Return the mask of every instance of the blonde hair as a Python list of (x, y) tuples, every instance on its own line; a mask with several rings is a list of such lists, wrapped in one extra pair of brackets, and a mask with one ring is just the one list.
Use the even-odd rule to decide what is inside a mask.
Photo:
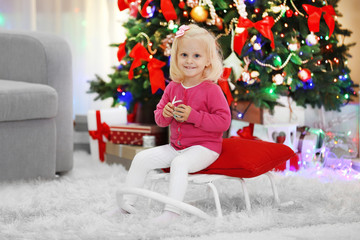
[(188, 38), (200, 40), (207, 48), (207, 55), (210, 62), (209, 66), (205, 68), (203, 76), (203, 80), (210, 80), (216, 82), (220, 77), (223, 71), (222, 56), (220, 48), (214, 36), (209, 31), (194, 24), (189, 24), (190, 29), (185, 31), (185, 33), (183, 36), (177, 37), (174, 40), (171, 51), (170, 68), (170, 77), (173, 81), (177, 82), (181, 82), (184, 80), (184, 76), (181, 70), (179, 69), (177, 59), (179, 42), (181, 42), (183, 38)]

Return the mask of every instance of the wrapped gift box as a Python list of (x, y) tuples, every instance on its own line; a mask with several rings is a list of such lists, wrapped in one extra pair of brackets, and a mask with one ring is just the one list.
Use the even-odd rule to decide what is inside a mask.
[(296, 136), (296, 132), (297, 126), (294, 124), (272, 124), (270, 125), (266, 125), (265, 127), (267, 128), (269, 141), (277, 143), (282, 143), (286, 145), (292, 149), (293, 151), (297, 152), (296, 144), (297, 142)]
[(136, 154), (146, 148), (139, 146), (133, 146), (121, 144), (115, 144), (107, 141), (106, 146), (105, 162), (109, 164), (120, 164), (124, 166), (127, 171), (130, 167), (131, 163)]
[[(290, 97), (281, 96), (276, 100), (280, 105), (275, 105), (273, 113), (267, 109), (261, 109), (250, 103), (251, 102), (244, 101), (232, 102), (232, 118), (241, 120), (246, 122), (260, 124), (268, 125), (273, 124), (294, 124), (300, 126), (305, 124), (305, 108), (296, 105), (296, 102), (291, 99)], [(238, 117), (239, 113), (243, 114), (241, 119)]]
[(278, 171), (282, 171), (286, 170), (291, 171), (297, 171), (302, 167), (300, 158), (302, 158), (298, 152), (295, 156), (283, 163), (278, 166), (273, 170)]
[(87, 120), (87, 116), (85, 115), (75, 115), (74, 124), (73, 134), (74, 150), (84, 150), (90, 153), (89, 135), (88, 131)]
[[(271, 124), (267, 125), (259, 124), (254, 124), (253, 131), (252, 135), (257, 138), (264, 141), (274, 142), (278, 142), (283, 143), (288, 146), (296, 152), (297, 152), (297, 140), (295, 136), (296, 134), (296, 124)], [(250, 126), (250, 123), (238, 120), (232, 120), (229, 132), (229, 137), (233, 136), (237, 136), (239, 130), (244, 129)], [(283, 134), (283, 141), (279, 141), (279, 137)]]
[(232, 112), (232, 118), (234, 119), (238, 119), (238, 113), (245, 113), (241, 119), (241, 121), (252, 123), (262, 124), (263, 122), (263, 109), (257, 108), (254, 104), (250, 104), (250, 102), (246, 101), (240, 101), (236, 102), (233, 102), (231, 108), (232, 106), (233, 111)]
[(87, 116), (87, 124), (90, 137), (89, 144), (90, 142), (90, 150), (92, 158), (97, 160), (104, 161), (105, 146), (105, 142), (108, 141), (109, 135), (109, 125), (120, 124), (127, 124), (127, 112), (126, 107), (120, 106), (115, 108), (96, 110), (89, 110)]
[(302, 165), (306, 166), (305, 167), (310, 165), (314, 160), (317, 149), (317, 143), (318, 139), (317, 135), (309, 133), (299, 138), (298, 136), (298, 151), (302, 154), (300, 155), (301, 159)]
[[(324, 143), (324, 132), (320, 129), (306, 127), (298, 127), (294, 124), (284, 123), (286, 124), (270, 124), (266, 125), (260, 124), (254, 124), (253, 132), (252, 136), (264, 141), (277, 142), (283, 143), (293, 149), (293, 151), (297, 153), (297, 156), (289, 160), (280, 166), (275, 169), (281, 171), (285, 170), (296, 171), (301, 168), (305, 168), (312, 165), (317, 159), (317, 154), (322, 151)], [(229, 137), (239, 137), (238, 131), (249, 127), (249, 123), (238, 120), (232, 120), (229, 132)]]
[[(231, 122), (230, 128), (229, 129), (229, 133), (228, 137), (237, 136), (238, 136), (238, 130), (243, 129), (249, 126), (249, 122), (238, 120), (233, 119)], [(254, 124), (253, 135), (253, 136), (265, 141), (269, 141), (266, 126), (265, 126), (261, 124)]]
[(354, 159), (352, 159), (352, 168), (357, 171), (360, 172), (360, 159), (358, 158)]
[(263, 113), (263, 124), (267, 125), (274, 124), (294, 124), (298, 126), (301, 126), (305, 124), (305, 108), (297, 105), (295, 101), (289, 97), (284, 96), (280, 96), (276, 101), (282, 105), (277, 105), (274, 107), (274, 111), (273, 115), (269, 110), (265, 109)]
[(317, 145), (319, 139), (318, 135), (309, 131), (304, 133), (297, 131), (295, 144), (293, 150), (298, 153), (295, 157), (282, 164), (275, 169), (281, 171), (286, 170), (293, 171), (297, 171), (301, 168), (305, 168), (313, 166), (316, 159), (316, 154), (319, 149)]
[(143, 145), (143, 136), (148, 135), (155, 136), (155, 145), (162, 145), (168, 143), (168, 139), (167, 128), (162, 128), (156, 125), (131, 124), (126, 124), (124, 125), (114, 125), (110, 126), (110, 138), (112, 143), (117, 144), (139, 145), (139, 146)]

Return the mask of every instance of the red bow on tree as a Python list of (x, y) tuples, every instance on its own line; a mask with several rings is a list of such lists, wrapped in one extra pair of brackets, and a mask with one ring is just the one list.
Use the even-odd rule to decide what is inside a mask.
[(231, 105), (233, 98), (230, 90), (228, 81), (226, 80), (230, 77), (231, 71), (233, 69), (229, 68), (224, 68), (223, 73), (221, 77), (218, 82), (218, 84), (221, 88), (225, 95), (227, 99), (228, 104)]
[(263, 19), (259, 21), (254, 23), (250, 21), (250, 20), (246, 18), (240, 17), (238, 21), (237, 28), (243, 28), (245, 29), (241, 32), (236, 34), (234, 38), (234, 51), (240, 55), (241, 55), (242, 49), (248, 37), (248, 32), (247, 28), (253, 27), (259, 31), (264, 37), (268, 38), (271, 42), (271, 47), (275, 49), (274, 39), (273, 34), (271, 30), (274, 24), (274, 19), (268, 16), (263, 18)]
[[(174, 7), (171, 0), (161, 0), (160, 5), (161, 10), (163, 15), (167, 22), (168, 22), (171, 20), (175, 20), (177, 19), (177, 15)], [(143, 6), (140, 12), (143, 17), (148, 17), (147, 6), (154, 0), (147, 0)]]
[(128, 8), (129, 8), (129, 4), (132, 2), (136, 1), (134, 0), (128, 0), (130, 1), (126, 0), (118, 0), (118, 7), (120, 11), (122, 11)]
[(117, 56), (119, 63), (126, 54), (126, 41), (125, 41), (119, 45), (117, 55)]
[(334, 8), (330, 5), (325, 6), (320, 8), (307, 4), (302, 5), (308, 15), (309, 15), (308, 20), (308, 26), (310, 31), (313, 32), (319, 32), (320, 28), (320, 19), (323, 12), (325, 13), (324, 15), (324, 19), (326, 23), (329, 28), (329, 37), (331, 36), (334, 30), (335, 25), (335, 21), (333, 17), (334, 16), (336, 15)]
[(130, 57), (134, 58), (133, 62), (130, 68), (129, 73), (128, 75), (129, 79), (133, 79), (134, 76), (133, 69), (140, 66), (142, 64), (142, 60), (148, 62), (147, 67), (148, 67), (149, 75), (149, 81), (150, 79), (152, 93), (154, 94), (159, 88), (163, 90), (165, 89), (165, 79), (164, 74), (161, 68), (166, 65), (166, 63), (159, 60), (150, 55), (146, 49), (141, 43), (137, 43), (132, 50), (129, 55)]
[(103, 136), (107, 138), (109, 141), (110, 137), (110, 127), (104, 122), (105, 123), (101, 123), (101, 117), (100, 112), (98, 109), (96, 112), (96, 118), (97, 130), (89, 131), (89, 134), (93, 140), (98, 140), (99, 156), (100, 161), (103, 162), (104, 162), (104, 155), (106, 147), (106, 145), (104, 141), (103, 140)]
[(164, 17), (168, 23), (171, 20), (175, 20), (177, 19), (177, 15), (171, 0), (161, 0), (160, 6)]

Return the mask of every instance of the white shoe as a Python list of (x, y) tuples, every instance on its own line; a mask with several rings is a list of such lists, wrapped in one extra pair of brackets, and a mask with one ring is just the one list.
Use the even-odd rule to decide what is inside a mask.
[(171, 211), (165, 210), (161, 215), (151, 220), (151, 223), (159, 227), (166, 227), (175, 222), (179, 219), (180, 215), (177, 213)]
[(137, 211), (132, 205), (125, 203), (123, 203), (123, 204), (119, 206), (121, 213), (126, 214), (133, 214), (137, 212)]
[(116, 194), (116, 199), (120, 210), (122, 214), (133, 214), (137, 212), (137, 211), (133, 206), (133, 205), (126, 203), (123, 198), (123, 195), (118, 192)]

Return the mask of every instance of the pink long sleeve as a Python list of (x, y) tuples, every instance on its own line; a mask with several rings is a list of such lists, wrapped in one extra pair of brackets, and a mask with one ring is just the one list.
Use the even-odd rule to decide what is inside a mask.
[(192, 109), (187, 122), (194, 123), (195, 127), (208, 131), (215, 132), (224, 132), (229, 128), (231, 120), (231, 116), (229, 113), (229, 108), (225, 98), (220, 88), (213, 88), (208, 92), (207, 97), (208, 107), (208, 111)]
[[(201, 145), (219, 153), (221, 152), (222, 136), (224, 131), (225, 131), (229, 128), (231, 120), (231, 113), (225, 97), (220, 87), (217, 85), (209, 81), (204, 81), (198, 85), (190, 88), (184, 88), (180, 83), (170, 82), (165, 91), (155, 111), (155, 122), (161, 127), (165, 127), (170, 125), (171, 136), (170, 137), (171, 144), (176, 148), (181, 149), (196, 145)], [(163, 109), (166, 104), (174, 100), (177, 100), (176, 106), (180, 104), (184, 104), (190, 106), (192, 110), (191, 111), (188, 120), (185, 122), (178, 122), (173, 117), (165, 118), (162, 114)]]

